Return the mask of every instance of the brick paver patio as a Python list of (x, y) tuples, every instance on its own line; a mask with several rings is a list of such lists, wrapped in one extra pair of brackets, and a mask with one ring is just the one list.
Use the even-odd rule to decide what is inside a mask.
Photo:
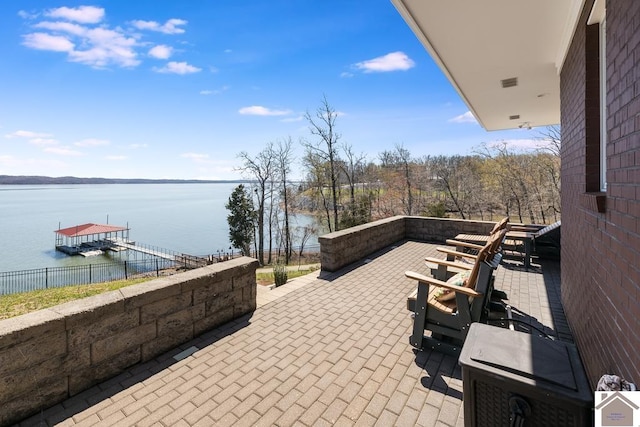
[[(148, 363), (135, 366), (124, 373), (75, 396), (24, 421), (20, 425), (155, 426), (321, 426), (325, 425), (364, 426), (463, 426), (461, 371), (456, 358), (432, 351), (415, 351), (408, 343), (413, 319), (406, 309), (406, 297), (417, 285), (402, 274), (407, 269), (429, 274), (423, 263), (424, 256), (435, 255), (435, 245), (405, 241), (338, 273), (314, 273), (271, 291), (260, 289), (257, 310), (252, 314), (220, 327)], [(550, 261), (526, 271), (516, 264), (507, 263), (496, 271), (496, 287), (508, 293), (516, 315), (542, 329), (559, 332), (560, 338), (571, 339), (559, 300), (559, 263)]]

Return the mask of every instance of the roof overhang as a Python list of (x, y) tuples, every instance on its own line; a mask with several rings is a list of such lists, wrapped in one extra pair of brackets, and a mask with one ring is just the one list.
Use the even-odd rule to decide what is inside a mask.
[[(457, 91), (481, 125), (488, 130), (497, 130), (558, 124), (560, 120), (560, 72), (585, 0), (483, 0), (479, 1), (457, 0), (390, 0)], [(516, 78), (516, 86), (503, 87), (502, 81)]]
[(108, 225), (88, 223), (67, 228), (63, 229), (56, 230), (55, 233), (61, 235), (68, 237), (79, 237), (83, 236), (96, 235), (106, 233), (111, 233), (128, 230), (127, 227)]

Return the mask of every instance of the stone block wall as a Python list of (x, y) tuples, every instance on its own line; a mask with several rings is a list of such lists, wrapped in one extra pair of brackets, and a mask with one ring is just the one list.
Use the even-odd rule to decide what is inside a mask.
[(333, 272), (397, 242), (407, 239), (422, 241), (442, 242), (461, 233), (478, 234), (486, 234), (491, 230), (495, 223), (490, 221), (474, 221), (454, 219), (410, 216), (396, 216), (324, 235), (319, 238), (321, 249), (321, 267), (323, 271)]
[[(488, 234), (495, 224), (495, 221), (484, 221), (466, 220), (446, 218), (436, 218), (412, 216), (410, 217), (405, 217), (405, 238), (414, 240), (443, 243), (448, 239), (454, 238), (457, 234)], [(497, 221), (502, 218), (496, 218)]]
[(405, 224), (403, 216), (396, 216), (380, 220), (324, 235), (319, 237), (322, 270), (332, 272), (361, 259), (366, 256), (403, 239), (405, 234)]
[(244, 257), (105, 293), (9, 319), (0, 321), (0, 425), (10, 424), (57, 403), (123, 371), (134, 364), (147, 361), (170, 349), (174, 348), (210, 329), (255, 310), (256, 306), (256, 289), (255, 272), (258, 264), (256, 260)]

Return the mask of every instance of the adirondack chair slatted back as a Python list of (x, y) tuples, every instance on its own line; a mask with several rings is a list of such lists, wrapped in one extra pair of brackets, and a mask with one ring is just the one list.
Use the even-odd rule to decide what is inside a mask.
[(468, 278), (465, 282), (465, 286), (471, 288), (475, 288), (478, 281), (480, 270), (482, 263), (492, 260), (495, 255), (499, 250), (501, 244), (506, 234), (506, 230), (504, 229), (499, 232), (492, 235), (487, 242), (478, 253), (473, 267)]
[(506, 236), (508, 230), (505, 228), (498, 232), (491, 235), (487, 243), (490, 247), (488, 255), (486, 261), (491, 261), (496, 254), (500, 252), (501, 248)]
[(509, 217), (506, 217), (496, 223), (490, 233), (490, 235), (492, 235), (497, 232), (503, 229), (508, 228), (508, 223)]
[(474, 289), (483, 295), (483, 296), (473, 301), (470, 306), (471, 322), (479, 321), (483, 311), (490, 298), (489, 293), (491, 282), (492, 272), (493, 270), (486, 262), (482, 261), (479, 266), (477, 282)]
[(561, 226), (561, 221), (558, 221), (545, 227), (539, 230), (535, 233), (534, 234), (534, 238), (537, 238)]

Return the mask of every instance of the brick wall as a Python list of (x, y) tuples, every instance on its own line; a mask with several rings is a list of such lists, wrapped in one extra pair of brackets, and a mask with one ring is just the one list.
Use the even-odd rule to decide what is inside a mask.
[(561, 74), (562, 142), (562, 299), (566, 314), (592, 385), (605, 373), (617, 374), (640, 384), (640, 211), (640, 78), (640, 3), (636, 0), (607, 1), (607, 128), (608, 132), (607, 155), (607, 195), (593, 190), (594, 164), (591, 150), (599, 127), (590, 125), (600, 117), (594, 107), (593, 65), (592, 56), (594, 49), (593, 28), (588, 28), (586, 22), (594, 0), (587, 0)]
[(255, 272), (258, 264), (256, 260), (245, 257), (128, 287), (9, 319), (0, 321), (0, 425), (6, 425), (60, 402), (98, 382), (116, 375), (129, 366), (152, 359), (158, 355), (181, 344), (210, 329), (255, 310), (256, 306), (256, 289)]

